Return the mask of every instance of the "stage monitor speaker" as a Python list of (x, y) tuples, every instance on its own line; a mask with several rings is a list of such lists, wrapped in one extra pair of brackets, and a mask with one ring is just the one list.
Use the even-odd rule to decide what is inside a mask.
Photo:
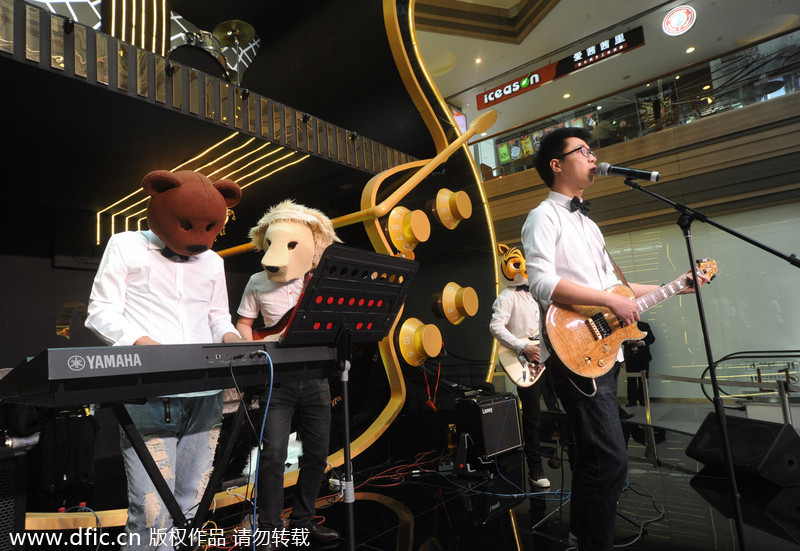
[(457, 430), (459, 434), (468, 433), (472, 440), (474, 454), (482, 458), (486, 458), (521, 447), (522, 441), (520, 429), (519, 410), (516, 399), (510, 394), (499, 394), (491, 396), (480, 396), (473, 398), (461, 398), (456, 400), (456, 416)]
[(19, 450), (6, 448), (0, 448), (0, 535), (0, 551), (24, 549), (24, 545), (12, 546), (9, 534), (13, 533), (22, 534), (25, 529), (25, 518), (27, 485), (26, 458), (25, 453)]
[[(738, 473), (757, 475), (782, 487), (800, 485), (800, 437), (795, 429), (790, 425), (739, 417), (727, 416), (726, 423), (734, 469)], [(707, 465), (724, 467), (724, 457), (716, 414), (712, 412), (708, 414), (698, 431), (686, 449), (686, 455)]]

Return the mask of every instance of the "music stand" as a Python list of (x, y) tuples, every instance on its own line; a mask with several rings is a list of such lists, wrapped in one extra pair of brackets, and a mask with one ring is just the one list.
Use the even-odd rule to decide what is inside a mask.
[(339, 376), (342, 384), (342, 404), (344, 413), (343, 446), (345, 473), (343, 494), (346, 510), (348, 549), (355, 549), (355, 534), (353, 508), (354, 494), (350, 449), (350, 430), (348, 383), (352, 343), (378, 342), (386, 337), (402, 307), (419, 266), (416, 261), (390, 256), (333, 243), (326, 249), (312, 275), (306, 284), (285, 332), (279, 341), (282, 346), (328, 345), (337, 347)]

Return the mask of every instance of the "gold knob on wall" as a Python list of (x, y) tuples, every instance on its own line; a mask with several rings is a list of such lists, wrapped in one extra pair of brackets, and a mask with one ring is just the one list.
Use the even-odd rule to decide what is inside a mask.
[(398, 206), (391, 211), (385, 225), (385, 230), (392, 244), (397, 250), (399, 255), (410, 259), (414, 258), (413, 250), (417, 244), (425, 241), (430, 237), (431, 229), (430, 223), (424, 212), (420, 210), (411, 211), (404, 207)]
[(426, 360), (432, 357), (438, 356), (441, 351), (442, 345), (442, 340), (441, 333), (435, 325), (431, 324), (425, 324), (417, 318), (409, 318), (403, 322), (398, 333), (398, 348), (400, 352), (400, 356), (409, 364), (415, 366), (419, 366)]
[(454, 325), (458, 325), (468, 316), (473, 316), (477, 313), (479, 304), (478, 296), (475, 290), (471, 287), (462, 287), (454, 282), (449, 282), (444, 288), (442, 292), (438, 293), (433, 296), (432, 304), (435, 314), (440, 317), (444, 317)]
[(453, 192), (446, 188), (442, 188), (438, 192), (434, 202), (433, 209), (435, 216), (442, 224), (446, 228), (452, 230), (459, 224), (461, 220), (468, 219), (472, 214), (472, 203), (467, 193), (463, 191)]

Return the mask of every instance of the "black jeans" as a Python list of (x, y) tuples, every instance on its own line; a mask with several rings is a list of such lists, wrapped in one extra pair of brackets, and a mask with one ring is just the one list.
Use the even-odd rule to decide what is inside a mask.
[(328, 379), (318, 379), (279, 384), (273, 389), (264, 430), (264, 448), (261, 454), (258, 477), (258, 489), (257, 500), (260, 530), (282, 529), (281, 515), (283, 508), (283, 485), (288, 443), (293, 417), (296, 413), (300, 426), (300, 436), (303, 451), (299, 461), (299, 473), (295, 491), (291, 521), (295, 527), (305, 527), (312, 523), (315, 513), (315, 504), (327, 464), (331, 417), (331, 400)]
[(574, 450), (572, 462), (572, 490), (570, 508), (570, 529), (578, 538), (578, 551), (611, 551), (613, 544), (617, 501), (626, 482), (628, 462), (617, 399), (617, 382), (620, 366), (618, 362), (604, 375), (593, 380), (598, 390), (592, 395), (594, 389), (591, 379), (578, 376), (567, 369), (554, 355), (548, 361), (557, 394), (566, 412), (573, 436)]
[(529, 475), (532, 476), (542, 471), (540, 439), (541, 419), (541, 405), (540, 401), (545, 385), (544, 373), (536, 383), (528, 387), (517, 387), (517, 393), (520, 399), (522, 410), (521, 414), (524, 451)]

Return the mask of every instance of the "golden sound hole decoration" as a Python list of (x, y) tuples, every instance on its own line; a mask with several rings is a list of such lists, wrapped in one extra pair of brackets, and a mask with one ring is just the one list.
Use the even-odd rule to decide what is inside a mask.
[(441, 333), (435, 325), (425, 324), (417, 318), (410, 318), (403, 322), (398, 333), (398, 348), (404, 361), (413, 366), (418, 366), (423, 364), (425, 360), (439, 355), (442, 347), (442, 338)]
[(460, 324), (466, 317), (474, 316), (478, 312), (479, 300), (476, 291), (471, 287), (462, 287), (454, 282), (449, 282), (444, 288), (442, 292), (434, 295), (432, 303), (434, 312), (437, 316), (446, 318), (451, 324), (456, 325)]
[(397, 206), (390, 213), (385, 226), (385, 232), (398, 252), (398, 256), (414, 259), (413, 250), (418, 243), (426, 241), (430, 237), (431, 229), (430, 223), (425, 213), (420, 210), (411, 211), (405, 207)]
[(470, 218), (472, 214), (472, 204), (468, 194), (464, 191), (453, 192), (446, 188), (442, 188), (436, 195), (433, 212), (437, 220), (447, 229), (452, 230), (456, 228), (461, 220)]

